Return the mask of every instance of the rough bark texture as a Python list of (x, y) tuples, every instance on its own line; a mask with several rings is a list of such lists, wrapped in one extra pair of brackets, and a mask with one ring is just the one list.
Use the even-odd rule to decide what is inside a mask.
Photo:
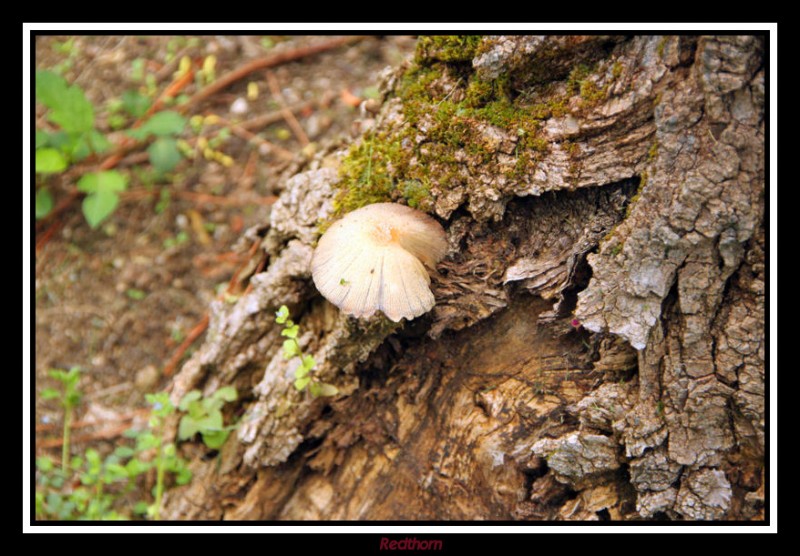
[[(469, 94), (468, 83), (504, 80), (520, 104), (550, 105), (535, 129), (540, 143), (523, 142), (527, 130), (468, 118), (465, 127), (490, 156), (470, 148), (471, 142), (452, 144), (456, 172), (431, 167), (427, 207), (447, 227), (450, 250), (432, 284), (438, 304), (430, 314), (399, 326), (380, 316), (362, 322), (342, 315), (316, 293), (308, 270), (319, 221), (332, 216), (336, 195), (350, 186), (337, 168), (350, 151), (331, 151), (289, 177), (269, 223), (248, 237), (262, 237), (268, 267), (249, 281), (253, 287), (233, 304), (215, 303), (207, 339), (175, 379), (174, 397), (198, 386), (209, 392), (232, 383), (244, 394), (239, 428), (216, 459), (197, 458), (193, 483), (169, 492), (164, 515), (171, 518), (252, 519), (680, 519), (760, 519), (763, 515), (764, 385), (764, 44), (758, 37), (591, 37), (485, 37), (465, 61), (431, 43), (420, 49), (417, 62), (445, 69), (430, 87), (441, 101), (453, 102)], [(316, 400), (293, 389), (294, 361), (284, 361), (274, 311), (286, 303), (301, 328), (300, 344), (318, 361), (318, 377), (339, 387), (340, 396)], [(371, 133), (413, 137), (415, 157), (398, 174), (412, 175), (433, 143), (426, 115), (410, 123), (401, 86), (403, 68), (387, 75), (385, 104)], [(534, 153), (520, 169), (524, 149)]]

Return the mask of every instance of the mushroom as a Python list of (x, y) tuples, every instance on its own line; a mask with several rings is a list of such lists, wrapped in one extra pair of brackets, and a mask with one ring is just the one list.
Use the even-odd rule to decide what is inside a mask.
[(440, 224), (429, 215), (406, 206), (392, 203), (376, 203), (353, 211), (332, 225), (320, 239), (311, 262), (313, 280), (321, 294), (345, 313), (357, 317), (369, 317), (380, 309), (391, 321), (398, 322), (403, 318), (410, 320), (427, 312), (435, 305), (435, 299), (429, 287), (430, 277), (426, 266), (432, 270), (443, 257), (447, 249), (446, 235)]

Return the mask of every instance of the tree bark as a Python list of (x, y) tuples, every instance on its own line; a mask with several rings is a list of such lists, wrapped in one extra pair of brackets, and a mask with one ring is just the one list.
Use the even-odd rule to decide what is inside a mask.
[[(250, 277), (250, 288), (234, 303), (214, 302), (207, 339), (174, 379), (175, 400), (194, 387), (210, 392), (231, 383), (242, 393), (239, 426), (216, 458), (195, 457), (193, 483), (168, 491), (164, 515), (171, 519), (425, 520), (764, 519), (764, 45), (761, 37), (484, 36), (477, 46), (455, 51), (449, 42), (421, 41), (414, 64), (386, 74), (384, 106), (366, 137), (396, 138), (414, 157), (369, 168), (401, 184), (426, 170), (424, 208), (439, 217), (447, 230), (450, 249), (432, 282), (437, 304), (430, 314), (397, 326), (380, 315), (360, 321), (342, 315), (315, 291), (308, 268), (320, 220), (328, 219), (354, 184), (340, 167), (355, 151), (333, 150), (292, 171), (266, 225), (247, 237), (261, 241), (267, 269)], [(318, 361), (317, 376), (340, 389), (338, 397), (314, 399), (292, 387), (296, 361), (284, 360), (274, 312), (285, 303), (300, 326), (299, 343)], [(503, 88), (509, 105), (539, 112), (538, 120), (484, 119), (462, 109), (480, 86)], [(421, 68), (439, 72), (427, 85), (429, 111), (411, 120), (408, 82)], [(467, 139), (446, 143), (437, 135), (435, 115), (446, 106), (459, 107), (452, 118)], [(425, 157), (443, 145), (450, 149), (447, 165)], [(404, 203), (401, 185), (387, 195)]]

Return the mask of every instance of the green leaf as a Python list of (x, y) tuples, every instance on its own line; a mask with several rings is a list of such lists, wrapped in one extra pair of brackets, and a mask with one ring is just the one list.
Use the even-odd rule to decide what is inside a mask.
[(321, 383), (320, 388), (319, 395), (327, 397), (338, 395), (339, 391), (335, 386), (327, 383)]
[(141, 300), (145, 298), (147, 294), (143, 291), (138, 289), (130, 288), (126, 290), (126, 295), (130, 298), (134, 300)]
[(101, 463), (100, 456), (98, 452), (92, 448), (88, 448), (85, 453), (86, 460), (91, 467), (99, 467)]
[(104, 475), (104, 480), (107, 482), (113, 482), (128, 478), (128, 472), (126, 467), (122, 465), (118, 464), (106, 464), (106, 471)]
[(45, 133), (46, 137), (46, 145), (57, 149), (64, 153), (70, 153), (74, 148), (74, 137), (72, 137), (68, 134), (62, 131), (58, 131), (51, 133)]
[(297, 324), (293, 324), (295, 325), (285, 328), (281, 333), (281, 335), (284, 336), (291, 338), (296, 338), (298, 334), (299, 330), (299, 326)]
[(148, 505), (148, 503), (144, 501), (140, 501), (135, 504), (135, 505), (133, 509), (133, 512), (138, 515), (142, 515), (147, 513)]
[(221, 448), (227, 439), (229, 435), (229, 431), (216, 431), (212, 432), (204, 432), (202, 435), (204, 444), (211, 449), (217, 449)]
[(158, 446), (158, 439), (151, 433), (144, 433), (137, 438), (137, 443), (136, 448), (137, 452), (141, 452)]
[(70, 137), (70, 143), (64, 147), (65, 151), (69, 153), (71, 157), (74, 161), (80, 161), (86, 158), (93, 152), (87, 137), (88, 133), (82, 133), (77, 135), (73, 133)]
[(101, 191), (105, 191), (120, 192), (125, 190), (127, 186), (127, 179), (117, 171), (107, 171), (88, 173), (81, 177), (77, 184), (79, 190), (86, 193), (93, 193)]
[(77, 384), (80, 378), (81, 367), (77, 366), (72, 366), (66, 375), (67, 384), (73, 386)]
[(150, 99), (144, 95), (135, 90), (127, 90), (122, 95), (121, 100), (123, 109), (134, 118), (138, 118), (144, 115), (150, 107)]
[(162, 111), (155, 114), (136, 131), (138, 133), (144, 133), (145, 136), (150, 134), (160, 136), (173, 135), (178, 134), (183, 131), (187, 121), (184, 117), (177, 112), (173, 111)]
[(73, 407), (77, 406), (80, 401), (81, 397), (81, 393), (76, 391), (72, 391), (67, 394), (65, 398), (65, 405), (68, 407)]
[(178, 470), (176, 477), (176, 484), (180, 485), (184, 485), (189, 483), (192, 478), (192, 471), (185, 466)]
[(93, 129), (88, 132), (81, 135), (78, 140), (78, 143), (75, 150), (76, 158), (83, 158), (91, 153), (102, 153), (110, 149), (111, 144), (105, 136), (96, 130)]
[(48, 134), (44, 132), (37, 129), (35, 132), (35, 149), (39, 149), (42, 147), (47, 146), (49, 138)]
[(202, 393), (198, 390), (193, 390), (182, 396), (184, 397), (180, 400), (178, 408), (182, 411), (187, 411), (189, 404), (194, 401), (198, 400), (202, 397)]
[(307, 376), (301, 378), (297, 378), (294, 383), (295, 388), (299, 391), (302, 391), (309, 383), (311, 379), (311, 377)]
[(113, 213), (119, 202), (119, 198), (118, 194), (112, 191), (98, 191), (97, 193), (91, 194), (85, 198), (82, 204), (83, 213), (88, 223), (92, 229), (96, 229), (101, 223)]
[(47, 456), (43, 456), (36, 459), (36, 466), (40, 471), (45, 472), (49, 471), (54, 468), (53, 462), (51, 458)]
[(125, 465), (127, 473), (130, 477), (134, 477), (146, 472), (151, 468), (152, 464), (149, 462), (145, 462), (138, 459), (132, 459)]
[(83, 201), (83, 212), (89, 225), (94, 229), (108, 217), (112, 214), (119, 202), (118, 192), (124, 190), (127, 185), (126, 178), (117, 171), (104, 171), (85, 174), (78, 182), (77, 186), (79, 190), (89, 194)]
[(283, 354), (285, 359), (290, 359), (295, 356), (299, 354), (299, 351), (296, 340), (288, 339), (283, 342)]
[(135, 452), (131, 447), (127, 446), (118, 446), (113, 453), (118, 457), (123, 459), (128, 458), (133, 456)]
[(198, 429), (202, 432), (221, 430), (223, 427), (223, 418), (221, 413), (219, 410), (215, 410), (206, 417), (198, 421), (197, 422)]
[(57, 390), (52, 388), (45, 388), (41, 393), (40, 397), (44, 400), (56, 399), (60, 397), (61, 393)]
[(35, 167), (37, 173), (48, 174), (59, 173), (66, 169), (68, 165), (67, 161), (62, 154), (58, 150), (51, 148), (42, 148), (36, 150), (35, 157)]
[(320, 383), (316, 382), (312, 382), (309, 386), (309, 391), (314, 398), (319, 397), (321, 392), (321, 387)]
[(177, 147), (176, 141), (172, 138), (166, 137), (161, 137), (151, 144), (147, 150), (151, 164), (158, 172), (162, 174), (173, 170), (182, 159), (180, 152)]
[(58, 369), (50, 369), (47, 374), (52, 378), (57, 380), (63, 383), (67, 380), (67, 374), (65, 371)]
[(189, 416), (184, 416), (181, 420), (179, 425), (178, 436), (179, 440), (186, 440), (192, 438), (199, 430), (197, 425), (197, 421), (193, 419)]
[(289, 316), (289, 311), (287, 305), (282, 305), (276, 313), (276, 323), (281, 324), (285, 323)]
[(311, 371), (316, 365), (316, 361), (311, 355), (302, 356), (301, 367), (307, 371)]
[(236, 388), (232, 386), (226, 386), (216, 391), (213, 396), (220, 399), (224, 400), (226, 402), (231, 402), (237, 400), (238, 396)]
[(57, 124), (65, 131), (71, 133), (81, 133), (91, 130), (94, 125), (94, 110), (92, 105), (86, 97), (83, 91), (78, 86), (71, 86), (62, 92), (55, 106), (51, 106), (51, 111), (48, 116), (49, 120)]
[(130, 76), (132, 80), (137, 81), (141, 81), (144, 77), (144, 66), (145, 62), (143, 58), (138, 58), (133, 60), (131, 64), (131, 72)]
[(66, 81), (60, 76), (53, 72), (44, 70), (45, 71), (37, 71), (35, 77), (35, 84), (36, 98), (50, 109), (58, 106), (61, 95), (63, 95), (67, 88)]
[(301, 364), (295, 371), (295, 378), (298, 379), (308, 376), (310, 371), (303, 366)]
[(35, 205), (35, 214), (37, 219), (43, 218), (49, 214), (53, 207), (54, 203), (51, 193), (46, 187), (42, 187), (36, 192)]
[(221, 409), (225, 402), (222, 399), (215, 396), (208, 397), (210, 398), (203, 399), (201, 403), (206, 413), (210, 413)]
[(189, 416), (196, 420), (202, 419), (206, 416), (207, 412), (206, 408), (202, 402), (202, 400), (194, 400), (187, 404), (187, 409)]

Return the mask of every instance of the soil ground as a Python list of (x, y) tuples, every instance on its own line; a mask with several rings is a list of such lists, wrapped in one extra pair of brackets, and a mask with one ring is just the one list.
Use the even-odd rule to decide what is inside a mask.
[[(145, 406), (144, 393), (160, 391), (168, 382), (163, 369), (182, 341), (201, 320), (208, 305), (246, 259), (246, 243), (237, 241), (248, 227), (268, 222), (270, 206), (264, 202), (281, 191), (278, 176), (288, 161), (233, 135), (219, 149), (234, 160), (229, 167), (202, 157), (182, 161), (166, 182), (150, 183), (147, 158), (134, 151), (116, 168), (129, 177), (128, 194), (115, 211), (96, 231), (89, 228), (82, 214), (79, 200), (37, 232), (35, 279), (35, 346), (37, 455), (48, 453), (58, 460), (59, 448), (41, 448), (60, 435), (61, 411), (54, 401), (42, 401), (38, 394), (45, 388), (57, 386), (47, 375), (48, 369), (79, 366), (83, 371), (80, 387), (85, 397), (75, 416), (79, 422), (113, 423)], [(113, 140), (115, 135), (109, 124), (109, 103), (130, 89), (159, 93), (172, 82), (180, 58), (187, 55), (197, 64), (214, 54), (217, 78), (257, 58), (319, 42), (326, 37), (224, 36), (204, 37), (38, 37), (35, 44), (36, 70), (57, 68), (69, 82), (81, 86), (95, 107), (96, 127)], [(313, 105), (296, 115), (302, 128), (317, 148), (351, 134), (355, 121), (362, 116), (354, 99), (374, 96), (381, 69), (401, 62), (413, 53), (414, 39), (409, 37), (372, 38), (271, 69), (286, 104), (314, 101)], [(257, 71), (193, 107), (187, 116), (217, 114), (229, 121), (242, 122), (280, 110), (281, 104), (271, 93), (266, 71)], [(303, 145), (284, 119), (252, 132), (302, 158)], [(77, 176), (68, 174), (47, 181), (57, 203), (74, 189)], [(37, 104), (37, 128), (48, 129), (43, 107)], [(194, 194), (223, 196), (227, 203), (209, 202)], [(258, 98), (247, 100), (248, 83), (258, 86)], [(92, 427), (86, 427), (87, 442), (99, 443)], [(199, 87), (194, 83), (182, 92), (191, 96)], [(188, 125), (184, 139), (197, 138)], [(75, 450), (86, 449), (78, 434)], [(158, 203), (167, 190), (169, 203)]]

